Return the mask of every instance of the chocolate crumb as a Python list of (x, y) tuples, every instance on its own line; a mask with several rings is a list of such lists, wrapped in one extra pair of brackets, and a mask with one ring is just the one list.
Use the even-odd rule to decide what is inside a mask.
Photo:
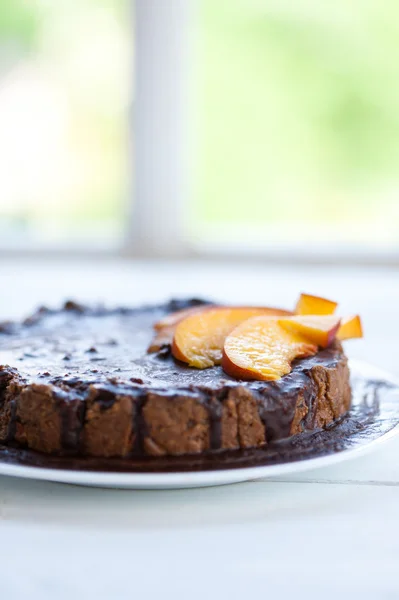
[(131, 379), (130, 377), (130, 381), (134, 383), (140, 384), (144, 384), (144, 383), (143, 379), (139, 378), (132, 377)]

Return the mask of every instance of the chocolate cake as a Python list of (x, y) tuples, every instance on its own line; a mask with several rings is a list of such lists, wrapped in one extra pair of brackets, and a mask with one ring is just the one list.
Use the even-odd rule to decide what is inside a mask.
[(327, 426), (347, 412), (351, 402), (347, 359), (338, 341), (310, 358), (295, 361), (291, 373), (276, 381), (239, 381), (228, 376), (218, 366), (202, 370), (190, 368), (174, 359), (167, 345), (154, 355), (146, 353), (154, 322), (167, 314), (203, 302), (198, 300), (174, 301), (161, 305), (137, 308), (104, 309), (87, 307), (68, 301), (61, 310), (41, 309), (22, 323), (0, 323), (0, 443), (28, 448), (45, 453), (75, 456), (114, 457), (177, 455), (220, 452), (224, 450), (266, 446), (269, 442)]

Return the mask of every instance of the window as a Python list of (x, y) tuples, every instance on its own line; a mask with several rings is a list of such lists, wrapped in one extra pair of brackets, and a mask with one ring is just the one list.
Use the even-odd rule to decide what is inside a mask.
[(295, 246), (304, 251), (309, 244), (335, 252), (364, 248), (393, 250), (399, 243), (399, 65), (395, 58), (399, 51), (399, 11), (396, 1), (360, 0), (327, 3), (316, 0), (246, 0), (224, 1), (202, 0), (200, 13), (199, 78), (196, 87), (199, 95), (198, 160), (193, 235), (205, 244), (261, 248), (268, 244), (278, 250)]
[(132, 253), (157, 256), (245, 251), (299, 257), (313, 254), (352, 257), (367, 253), (389, 257), (399, 254), (399, 66), (395, 58), (399, 50), (399, 11), (395, 1), (359, 0), (322, 3), (317, 0), (120, 0), (15, 0), (0, 9), (0, 228), (2, 245), (63, 244), (69, 249), (82, 241), (91, 248), (121, 247), (126, 239)]
[(121, 233), (128, 185), (127, 145), (129, 104), (132, 88), (132, 31), (129, 0), (13, 0), (0, 4), (0, 230), (3, 245), (32, 246), (56, 242), (71, 245), (82, 242), (109, 244)]

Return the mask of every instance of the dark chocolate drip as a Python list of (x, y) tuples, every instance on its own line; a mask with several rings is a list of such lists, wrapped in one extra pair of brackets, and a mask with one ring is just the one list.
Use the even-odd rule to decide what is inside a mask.
[(145, 405), (146, 399), (146, 395), (147, 394), (143, 393), (138, 395), (133, 404), (133, 408), (132, 415), (133, 422), (132, 429), (134, 437), (134, 441), (132, 451), (133, 455), (140, 455), (144, 454), (144, 440), (148, 435), (148, 430), (146, 422), (143, 413), (143, 409)]
[(95, 398), (95, 402), (99, 405), (102, 410), (106, 410), (112, 407), (115, 402), (116, 398), (115, 393), (111, 390), (104, 388), (100, 388), (102, 389), (97, 389), (96, 397)]
[(269, 441), (269, 428), (267, 420), (267, 412), (265, 409), (265, 404), (261, 394), (257, 394), (258, 400), (258, 413), (264, 429), (264, 437), (266, 445)]
[(126, 458), (108, 458), (57, 456), (20, 448), (0, 446), (0, 461), (7, 464), (22, 465), (45, 468), (128, 473), (155, 473), (207, 471), (211, 470), (230, 469), (272, 465), (315, 458), (365, 446), (398, 426), (399, 420), (398, 388), (394, 387), (394, 394), (386, 393), (390, 386), (370, 383), (369, 388), (376, 391), (379, 400), (364, 402), (364, 381), (357, 380), (353, 381), (354, 403), (348, 415), (325, 430), (297, 435), (288, 439), (272, 442), (262, 448), (243, 449), (197, 455), (171, 456), (134, 456)]
[(303, 390), (303, 385), (307, 377), (304, 373), (295, 373), (294, 377), (292, 374), (286, 376), (284, 388), (277, 383), (271, 382), (260, 391), (260, 404), (259, 415), (265, 427), (266, 437), (267, 442), (277, 439), (285, 438), (289, 436), (291, 427), (295, 412), (297, 400), (299, 395)]
[(5, 392), (15, 370), (10, 369), (10, 370), (1, 369), (0, 372), (0, 401), (1, 405), (4, 401), (5, 399)]
[[(364, 382), (361, 388), (362, 392), (362, 397), (361, 404), (364, 410), (368, 411), (372, 414), (379, 410), (379, 406), (380, 390), (388, 390), (395, 389), (395, 387), (392, 383), (381, 380), (374, 380), (370, 381)], [(360, 387), (361, 383), (357, 382), (355, 383)]]
[(78, 417), (77, 440), (77, 445), (78, 453), (83, 453), (84, 449), (84, 436), (87, 408), (87, 402), (82, 402), (80, 408), (78, 412)]
[(317, 411), (317, 387), (316, 383), (311, 374), (311, 369), (307, 369), (302, 372), (303, 377), (307, 380), (308, 385), (304, 386), (303, 392), (305, 401), (308, 409), (307, 413), (303, 419), (303, 425), (305, 430), (310, 430), (314, 428)]
[(67, 450), (72, 450), (76, 451), (80, 449), (81, 441), (81, 433), (83, 429), (86, 406), (86, 402), (79, 398), (70, 399), (71, 398), (59, 397), (59, 410), (61, 422), (61, 447)]
[[(3, 436), (6, 441), (11, 441), (14, 439), (16, 427), (16, 404), (15, 400), (7, 399), (7, 392), (8, 386), (15, 372), (12, 368), (8, 371), (2, 369), (0, 372), (0, 426), (3, 421)], [(9, 413), (9, 418), (7, 414), (7, 413)]]
[(17, 403), (16, 399), (14, 399), (10, 401), (10, 418), (8, 427), (7, 438), (7, 442), (11, 442), (14, 441), (16, 433), (17, 423)]
[(215, 395), (211, 395), (207, 402), (209, 416), (210, 422), (210, 450), (217, 450), (221, 448), (222, 444), (222, 417), (223, 407), (222, 401), (227, 395), (227, 391), (223, 390), (219, 397), (215, 397)]

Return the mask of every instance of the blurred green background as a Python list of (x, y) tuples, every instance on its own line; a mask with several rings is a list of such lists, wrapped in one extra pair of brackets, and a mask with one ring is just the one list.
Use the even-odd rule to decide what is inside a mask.
[(126, 0), (14, 0), (0, 3), (0, 161), (1, 179), (0, 219), (27, 233), (36, 232), (38, 236), (58, 238), (81, 230), (84, 235), (99, 232), (113, 234), (120, 230), (123, 210), (127, 200), (128, 172), (127, 156), (128, 114), (132, 82), (132, 50), (130, 5)]
[(399, 4), (394, 0), (338, 0), (334, 2), (279, 0), (206, 0), (201, 11), (201, 43), (199, 47), (199, 61), (202, 83), (196, 86), (201, 94), (199, 132), (202, 162), (199, 172), (198, 212), (204, 222), (235, 226), (235, 235), (257, 233), (261, 236), (267, 231), (278, 239), (286, 233), (292, 239), (310, 236), (314, 239), (390, 241), (399, 239), (399, 63)]
[[(315, 0), (201, 0), (192, 34), (195, 39), (191, 76), (195, 93), (192, 106), (194, 179), (191, 212), (193, 235), (205, 237), (212, 230), (230, 235), (300, 239), (388, 242), (399, 240), (399, 61), (399, 6), (396, 0), (337, 0), (332, 4)], [(0, 224), (56, 238), (71, 230), (119, 235), (123, 229), (132, 165), (128, 161), (128, 115), (134, 92), (132, 88), (133, 64), (132, 12), (129, 0), (16, 0), (0, 3)]]

